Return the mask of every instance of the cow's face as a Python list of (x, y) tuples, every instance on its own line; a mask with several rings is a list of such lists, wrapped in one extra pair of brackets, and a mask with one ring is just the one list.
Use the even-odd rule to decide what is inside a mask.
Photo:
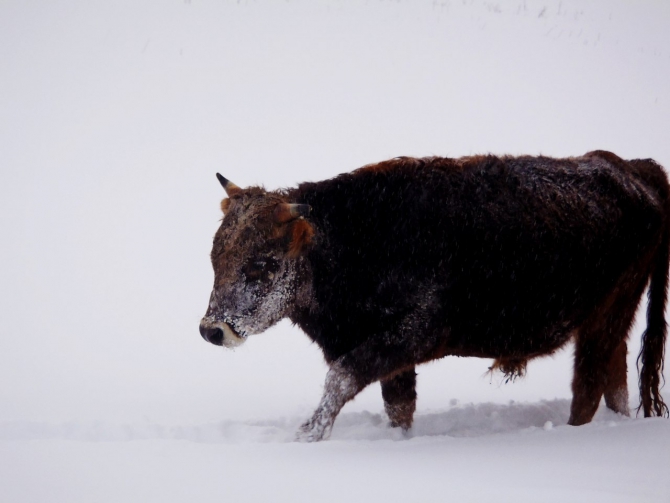
[(305, 205), (289, 204), (281, 194), (268, 192), (256, 187), (242, 190), (219, 175), (219, 179), (230, 197), (222, 201), (223, 220), (215, 236), (211, 256), (215, 278), (208, 309), (200, 325), (200, 333), (208, 342), (229, 347), (234, 347), (244, 342), (247, 336), (262, 332), (286, 316), (295, 296), (297, 264), (310, 242), (313, 235), (312, 227), (304, 218), (310, 209)]

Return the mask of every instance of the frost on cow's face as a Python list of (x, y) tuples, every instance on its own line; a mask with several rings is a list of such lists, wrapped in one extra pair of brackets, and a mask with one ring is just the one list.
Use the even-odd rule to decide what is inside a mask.
[(295, 295), (296, 264), (310, 242), (313, 234), (311, 225), (300, 215), (308, 214), (309, 206), (288, 204), (284, 196), (255, 187), (242, 190), (236, 187), (231, 189), (222, 183), (231, 197), (222, 201), (224, 217), (214, 239), (211, 257), (215, 279), (207, 312), (200, 325), (201, 335), (210, 342), (228, 347), (233, 347), (243, 343), (247, 336), (262, 332), (287, 316), (287, 309)]

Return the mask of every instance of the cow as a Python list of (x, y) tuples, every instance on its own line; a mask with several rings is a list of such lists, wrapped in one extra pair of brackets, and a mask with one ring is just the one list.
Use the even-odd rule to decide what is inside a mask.
[(318, 441), (328, 437), (340, 409), (367, 386), (378, 380), (390, 426), (410, 429), (416, 407), (416, 365), (451, 355), (494, 359), (492, 367), (513, 378), (524, 374), (528, 360), (555, 352), (573, 340), (574, 348), (573, 396), (568, 425), (590, 423), (604, 394), (606, 406), (617, 413), (629, 415), (626, 375), (627, 338), (640, 300), (648, 286), (647, 324), (638, 360), (641, 406), (645, 417), (669, 415), (659, 391), (663, 370), (666, 329), (665, 312), (670, 243), (670, 189), (664, 169), (652, 159), (624, 160), (607, 151), (594, 151), (578, 157), (514, 156), (477, 155), (459, 158), (396, 158), (360, 168), (324, 181), (302, 183), (293, 188), (271, 191), (255, 186), (242, 189), (217, 173), (227, 195), (221, 204), (224, 217), (213, 241), (211, 256), (215, 284), (199, 331), (207, 342), (232, 348), (288, 317), (321, 348), (328, 367), (323, 396), (313, 416), (298, 430), (297, 440)]

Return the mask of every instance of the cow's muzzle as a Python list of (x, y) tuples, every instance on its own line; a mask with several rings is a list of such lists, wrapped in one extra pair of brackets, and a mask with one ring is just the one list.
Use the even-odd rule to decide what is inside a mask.
[(206, 341), (219, 346), (224, 346), (228, 348), (232, 348), (240, 345), (245, 342), (245, 338), (236, 333), (228, 323), (217, 321), (212, 321), (204, 317), (200, 324), (199, 329), (201, 335)]

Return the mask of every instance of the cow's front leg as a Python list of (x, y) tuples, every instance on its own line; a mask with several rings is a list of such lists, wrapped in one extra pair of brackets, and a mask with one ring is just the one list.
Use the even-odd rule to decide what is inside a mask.
[(352, 399), (362, 388), (357, 382), (352, 371), (345, 368), (340, 359), (333, 364), (327, 374), (324, 389), (324, 393), (320, 403), (312, 417), (300, 427), (296, 437), (298, 441), (308, 442), (319, 441), (329, 436), (336, 417), (346, 402)]
[(416, 373), (414, 367), (396, 374), (389, 378), (382, 379), (381, 384), (382, 394), (385, 410), (390, 420), (391, 427), (400, 427), (404, 430), (410, 430), (413, 420), (413, 416), (416, 409)]
[[(360, 346), (336, 360), (327, 374), (323, 398), (311, 419), (301, 426), (297, 436), (298, 441), (317, 441), (325, 438), (329, 435), (336, 417), (342, 407), (367, 385), (390, 376), (413, 372), (416, 364), (431, 360), (439, 355), (440, 341), (438, 333), (425, 331), (422, 338), (412, 337), (413, 331), (406, 336), (402, 334), (382, 334), (376, 337), (372, 337)], [(400, 426), (410, 425), (411, 421), (405, 420)]]

